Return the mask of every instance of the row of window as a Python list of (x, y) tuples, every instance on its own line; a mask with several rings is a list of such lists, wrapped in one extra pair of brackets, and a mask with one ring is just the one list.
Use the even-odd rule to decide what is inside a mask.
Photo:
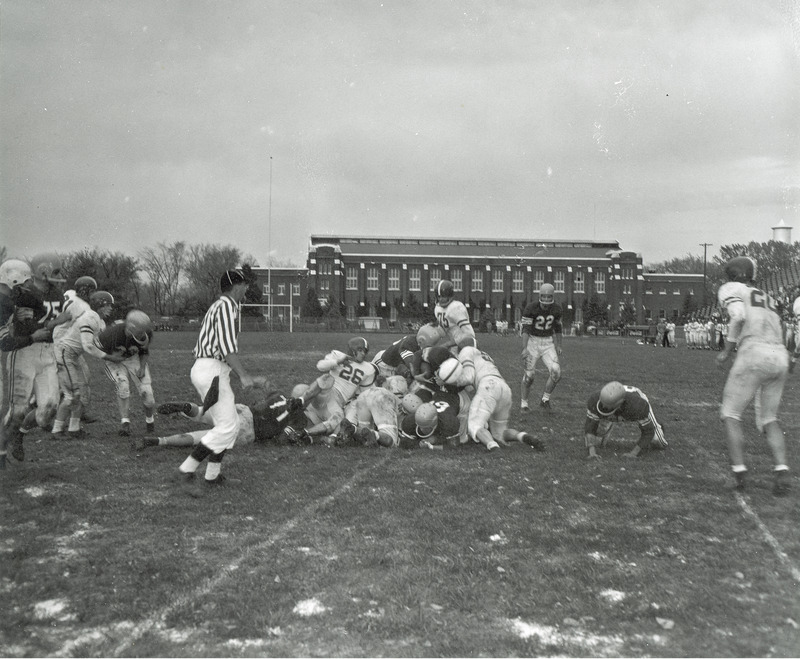
[[(276, 291), (276, 297), (286, 296), (287, 285), (284, 283), (279, 283), (275, 285)], [(300, 297), (300, 283), (292, 283), (291, 285), (292, 297)], [(264, 284), (262, 290), (263, 296), (269, 297), (269, 293), (270, 293), (268, 284)]]
[[(401, 266), (389, 266), (386, 268), (387, 286), (388, 291), (399, 291), (401, 287)], [(422, 291), (422, 281), (423, 267), (408, 266), (408, 291)], [(469, 271), (469, 291), (482, 293), (485, 289), (485, 271), (476, 269)], [(380, 291), (380, 277), (382, 268), (370, 265), (366, 270), (366, 290)], [(491, 292), (504, 292), (505, 269), (496, 268), (491, 271)], [(345, 284), (346, 290), (359, 290), (359, 267), (347, 266)], [(454, 270), (446, 273), (457, 293), (465, 290), (464, 271)], [(573, 293), (585, 293), (585, 273), (579, 269), (572, 272)], [(512, 274), (512, 292), (524, 293), (525, 271), (515, 270)], [(566, 271), (558, 270), (553, 273), (553, 284), (556, 292), (562, 293), (566, 292)], [(606, 272), (595, 272), (594, 277), (595, 292), (603, 295), (606, 291)], [(429, 290), (434, 291), (438, 283), (443, 277), (441, 268), (429, 268)], [(545, 270), (533, 270), (533, 289), (538, 290), (545, 282)]]

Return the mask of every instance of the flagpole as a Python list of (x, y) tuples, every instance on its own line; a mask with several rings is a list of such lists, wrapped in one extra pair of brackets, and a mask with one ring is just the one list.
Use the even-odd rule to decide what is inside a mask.
[(273, 159), (271, 155), (270, 158), (269, 198), (268, 227), (268, 255), (267, 253), (268, 262), (268, 326), (271, 332), (272, 328), (272, 299), (271, 276), (271, 227), (272, 205), (272, 179)]

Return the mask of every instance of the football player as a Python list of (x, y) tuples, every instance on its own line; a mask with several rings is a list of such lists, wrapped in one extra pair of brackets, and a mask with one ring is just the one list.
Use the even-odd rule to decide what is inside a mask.
[(317, 369), (323, 373), (329, 373), (333, 378), (331, 403), (337, 407), (336, 418), (336, 425), (340, 425), (346, 414), (351, 424), (355, 424), (356, 418), (355, 407), (350, 403), (364, 390), (373, 386), (378, 375), (378, 369), (376, 365), (366, 360), (369, 350), (368, 341), (362, 337), (353, 337), (347, 341), (347, 353), (337, 350), (333, 350), (317, 363)]
[(355, 444), (365, 446), (380, 446), (386, 448), (395, 448), (399, 445), (398, 424), (398, 413), (401, 407), (401, 401), (409, 389), (405, 378), (396, 375), (388, 377), (381, 387), (371, 387), (361, 393), (355, 400), (357, 424), (355, 426), (346, 419), (342, 421), (341, 445)]
[[(83, 432), (80, 426), (80, 421), (83, 410), (88, 401), (89, 368), (84, 356), (80, 332), (75, 321), (92, 308), (89, 303), (90, 295), (97, 290), (97, 281), (87, 275), (76, 279), (74, 288), (65, 292), (62, 310), (56, 318), (49, 321), (47, 326), (52, 332), (59, 385), (61, 396), (52, 430), (54, 437), (59, 439), (83, 437)], [(69, 428), (66, 433), (63, 428), (69, 417)], [(100, 331), (106, 325), (103, 321)]]
[(500, 373), (491, 356), (472, 347), (466, 347), (459, 352), (459, 356), (448, 359), (437, 369), (437, 376), (444, 384), (462, 387), (472, 386), (475, 392), (469, 405), (468, 420), (468, 434), (474, 441), (482, 443), (490, 451), (497, 449), (500, 444), (506, 445), (511, 441), (519, 441), (539, 450), (544, 450), (544, 442), (528, 433), (508, 428), (512, 401), (511, 389)]
[(589, 458), (599, 458), (595, 448), (604, 446), (611, 432), (614, 422), (636, 422), (640, 429), (640, 439), (631, 451), (624, 453), (624, 457), (635, 458), (643, 451), (651, 449), (663, 449), (667, 447), (663, 429), (656, 419), (647, 396), (638, 388), (613, 381), (603, 386), (600, 390), (591, 394), (588, 400), (584, 430), (585, 442)]
[(448, 403), (420, 402), (413, 412), (404, 416), (401, 423), (402, 446), (441, 450), (447, 447), (455, 447), (461, 444), (459, 419), (453, 409)]
[[(88, 368), (84, 356), (87, 352), (95, 356), (102, 355), (94, 343), (96, 337), (105, 329), (107, 320), (113, 309), (113, 296), (105, 291), (94, 291), (88, 295), (88, 306), (85, 311), (79, 313), (63, 335), (58, 340), (56, 348), (59, 383), (62, 394), (52, 431), (54, 438), (59, 439), (82, 438), (84, 433), (80, 425), (84, 406), (83, 394), (87, 390)], [(78, 303), (84, 301), (78, 297), (62, 314), (79, 308)], [(69, 417), (69, 425), (66, 433), (63, 428)]]
[(522, 313), (521, 324), (523, 372), (521, 402), (521, 412), (529, 411), (528, 396), (534, 380), (536, 362), (541, 359), (548, 371), (548, 376), (540, 402), (540, 407), (547, 412), (552, 411), (550, 401), (551, 395), (561, 377), (560, 357), (562, 353), (562, 307), (555, 303), (554, 296), (555, 290), (553, 285), (545, 283), (540, 287), (538, 302), (528, 304)]
[(7, 334), (12, 337), (10, 345), (14, 347), (8, 359), (10, 414), (8, 425), (12, 457), (19, 461), (24, 460), (24, 436), (38, 426), (49, 431), (59, 403), (59, 390), (57, 370), (51, 332), (45, 325), (60, 312), (63, 296), (60, 286), (64, 281), (60, 259), (55, 254), (44, 254), (31, 259), (30, 270), (32, 276), (28, 281), (13, 287), (11, 296), (15, 306), (13, 322)]
[(149, 349), (153, 334), (153, 324), (148, 315), (139, 310), (130, 310), (124, 321), (109, 325), (96, 336), (94, 344), (103, 354), (106, 375), (114, 383), (119, 413), (121, 420), (118, 435), (128, 438), (131, 434), (130, 411), (130, 384), (133, 383), (141, 399), (145, 414), (146, 430), (147, 434), (153, 434), (155, 426), (155, 402), (149, 366)]
[(755, 399), (756, 426), (765, 435), (774, 459), (773, 476), (773, 494), (782, 496), (788, 493), (789, 482), (784, 433), (776, 419), (790, 365), (790, 356), (783, 343), (781, 321), (775, 300), (755, 285), (757, 268), (755, 260), (741, 256), (730, 259), (723, 268), (728, 279), (718, 290), (718, 301), (730, 318), (725, 347), (716, 358), (721, 367), (736, 353), (723, 390), (720, 414), (725, 429), (729, 454), (737, 489), (745, 489), (747, 469), (744, 463), (744, 446), (745, 440), (742, 417), (748, 406)]
[(454, 299), (455, 295), (453, 284), (448, 280), (442, 280), (437, 283), (436, 292), (437, 303), (434, 310), (434, 314), (439, 325), (447, 336), (440, 344), (446, 347), (454, 346), (458, 349), (469, 346), (476, 348), (477, 344), (474, 329), (470, 321), (468, 311), (464, 303)]
[(414, 355), (420, 348), (415, 335), (407, 335), (392, 343), (390, 347), (376, 353), (372, 361), (378, 368), (380, 375), (387, 377), (394, 375), (401, 375), (409, 381), (413, 379), (414, 371)]

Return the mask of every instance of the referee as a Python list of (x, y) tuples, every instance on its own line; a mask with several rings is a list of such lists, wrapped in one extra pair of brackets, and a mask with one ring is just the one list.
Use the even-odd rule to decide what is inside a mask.
[[(225, 452), (233, 446), (236, 440), (239, 424), (230, 377), (231, 370), (236, 372), (243, 387), (247, 388), (253, 385), (253, 378), (245, 371), (238, 354), (238, 343), (236, 330), (239, 310), (238, 305), (245, 295), (248, 285), (241, 271), (229, 270), (222, 275), (220, 282), (221, 295), (206, 312), (194, 351), (195, 361), (191, 371), (191, 380), (213, 422), (213, 428), (207, 432), (179, 468), (179, 484), (194, 496), (199, 494), (192, 486), (196, 471), (205, 458), (209, 458), (205, 473), (205, 484), (218, 485), (225, 482), (225, 477), (220, 473), (221, 465)], [(218, 396), (215, 402), (212, 388), (215, 383), (218, 387)]]

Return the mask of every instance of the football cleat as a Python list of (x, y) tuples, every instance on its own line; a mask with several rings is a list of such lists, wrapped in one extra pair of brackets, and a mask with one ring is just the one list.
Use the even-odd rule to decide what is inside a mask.
[(523, 433), (520, 440), (522, 442), (538, 451), (543, 452), (546, 448), (544, 442), (539, 438), (537, 438), (532, 435), (528, 433)]
[(131, 426), (129, 422), (123, 422), (120, 427), (119, 432), (118, 430), (118, 435), (124, 437), (129, 437), (131, 433)]
[(236, 485), (241, 484), (241, 480), (237, 479), (227, 478), (224, 474), (220, 473), (213, 479), (204, 479), (204, 483), (209, 487), (231, 485)]
[(159, 438), (155, 436), (146, 436), (137, 440), (134, 445), (134, 450), (138, 451), (142, 451), (149, 447), (159, 446)]
[(548, 413), (552, 413), (552, 407), (549, 400), (541, 400), (540, 403), (540, 408), (544, 411)]
[(188, 402), (170, 402), (159, 405), (157, 409), (158, 413), (164, 415), (177, 413), (181, 413), (187, 416), (191, 416), (192, 408), (192, 403)]
[(345, 418), (342, 421), (340, 425), (340, 431), (337, 443), (339, 445), (350, 445), (354, 444), (356, 428), (349, 420)]
[(81, 417), (81, 421), (86, 424), (90, 424), (94, 423), (98, 421), (98, 417), (95, 416), (87, 412), (84, 412)]
[(155, 423), (153, 422), (147, 422), (146, 425), (146, 431), (149, 435), (156, 431), (155, 430)]
[(789, 472), (787, 468), (782, 470), (777, 470), (773, 472), (773, 494), (776, 496), (786, 496), (789, 492), (790, 488), (789, 481)]
[(747, 471), (734, 472), (735, 482), (735, 489), (738, 491), (742, 491), (746, 489)]
[(13, 459), (19, 462), (23, 462), (25, 456), (23, 443), (24, 437), (23, 433), (18, 432), (9, 443), (9, 453)]
[(499, 444), (495, 441), (490, 441), (486, 446), (487, 450), (491, 451), (495, 450), (499, 448)]
[(355, 438), (357, 443), (367, 447), (377, 446), (377, 439), (374, 432), (370, 429), (365, 427), (357, 430), (355, 434)]

